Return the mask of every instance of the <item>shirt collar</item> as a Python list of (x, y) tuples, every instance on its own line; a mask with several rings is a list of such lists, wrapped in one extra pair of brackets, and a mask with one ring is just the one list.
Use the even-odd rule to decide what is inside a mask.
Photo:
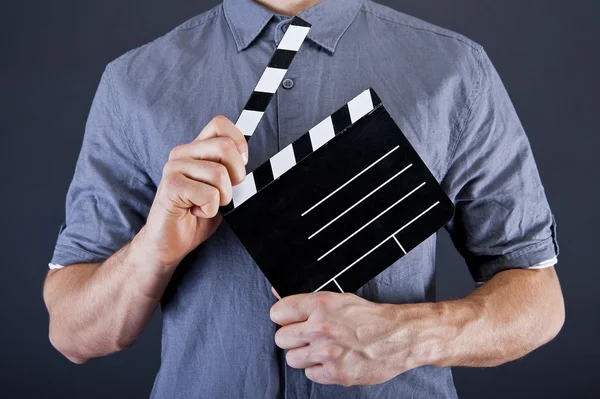
[[(313, 25), (307, 37), (333, 54), (340, 38), (356, 17), (364, 0), (323, 0), (314, 6), (297, 15)], [(238, 51), (245, 50), (261, 32), (275, 14), (252, 0), (224, 0), (223, 5), (224, 13), (235, 40)]]

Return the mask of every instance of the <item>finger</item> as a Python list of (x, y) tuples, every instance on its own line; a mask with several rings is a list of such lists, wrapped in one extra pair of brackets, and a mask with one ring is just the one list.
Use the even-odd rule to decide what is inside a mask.
[(271, 290), (274, 296), (279, 300), (281, 300), (281, 297), (277, 292), (274, 287), (271, 287)]
[(314, 308), (314, 298), (315, 294), (299, 294), (286, 297), (275, 303), (270, 310), (270, 316), (273, 322), (282, 326), (292, 323), (306, 321)]
[(314, 358), (314, 350), (310, 345), (302, 347), (298, 348), (289, 350), (286, 355), (286, 361), (289, 366), (293, 368), (299, 369), (303, 369), (321, 364), (316, 360)]
[(161, 187), (159, 187), (160, 195), (156, 195), (160, 198), (166, 198), (169, 202), (168, 206), (174, 206), (183, 209), (189, 209), (195, 206), (201, 210), (195, 216), (206, 218), (212, 218), (217, 214), (220, 201), (220, 194), (218, 189), (211, 185), (193, 180), (180, 173), (175, 173), (166, 176), (161, 183)]
[(243, 181), (246, 175), (243, 159), (232, 140), (226, 137), (214, 137), (200, 141), (194, 141), (190, 143), (173, 148), (170, 153), (169, 157), (169, 161), (188, 159), (204, 160), (211, 161), (223, 164), (227, 169), (232, 185), (236, 185)]
[(227, 137), (233, 141), (238, 151), (244, 160), (244, 166), (248, 160), (248, 143), (242, 132), (227, 118), (223, 116), (215, 116), (198, 136), (196, 140), (205, 140), (214, 137)]
[(305, 322), (301, 322), (299, 323), (293, 323), (282, 327), (276, 332), (275, 337), (275, 342), (277, 346), (283, 349), (292, 349), (302, 347), (308, 345), (310, 342), (308, 338), (308, 334), (306, 332), (307, 326)]
[(165, 166), (165, 173), (181, 173), (190, 179), (208, 184), (218, 189), (220, 194), (220, 205), (226, 205), (232, 200), (232, 184), (226, 167), (222, 164), (215, 162), (191, 159), (186, 159), (178, 159), (168, 162)]
[(308, 379), (316, 383), (326, 385), (333, 384), (347, 386), (351, 385), (342, 373), (336, 369), (334, 365), (330, 363), (326, 364), (319, 364), (305, 368), (305, 374)]

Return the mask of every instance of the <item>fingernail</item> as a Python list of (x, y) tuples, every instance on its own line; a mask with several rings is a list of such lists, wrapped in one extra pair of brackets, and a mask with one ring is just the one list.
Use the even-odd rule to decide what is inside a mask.
[(242, 152), (241, 155), (244, 162), (244, 164), (245, 166), (248, 162), (248, 153), (246, 152)]

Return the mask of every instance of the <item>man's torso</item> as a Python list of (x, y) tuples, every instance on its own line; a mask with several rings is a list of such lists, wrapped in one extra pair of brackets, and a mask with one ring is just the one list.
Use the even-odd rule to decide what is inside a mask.
[[(313, 24), (314, 36), (304, 43), (285, 77), (293, 82), (292, 88), (279, 88), (250, 142), (249, 172), (365, 89), (372, 86), (382, 99), (384, 105), (439, 182), (444, 178), (458, 138), (460, 122), (464, 117), (466, 98), (472, 89), (479, 46), (460, 36), (370, 2), (328, 0), (300, 15)], [(284, 354), (276, 348), (273, 337), (277, 327), (269, 320), (269, 310), (274, 301), (269, 283), (224, 222), (210, 239), (186, 257), (178, 269), (162, 301), (163, 321), (162, 362), (151, 397), (283, 397), (292, 398), (368, 397), (456, 398), (450, 370), (424, 367), (406, 373), (378, 386), (347, 388), (314, 384), (305, 378), (303, 371), (286, 367)], [(224, 115), (235, 121), (284, 32), (287, 19), (272, 17), (247, 0), (230, 0), (193, 19), (160, 39), (130, 52), (109, 65), (132, 143), (150, 178), (157, 186), (170, 150), (177, 145), (190, 142), (215, 115)], [(435, 301), (435, 235), (356, 292), (363, 297), (376, 302), (401, 303)]]

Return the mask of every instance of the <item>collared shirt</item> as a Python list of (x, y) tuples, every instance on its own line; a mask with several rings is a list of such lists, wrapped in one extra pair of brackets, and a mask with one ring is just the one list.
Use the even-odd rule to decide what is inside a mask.
[[(369, 1), (357, 0), (326, 0), (299, 14), (313, 26), (289, 70), (286, 83), (277, 91), (249, 145), (249, 171), (256, 167), (369, 86), (375, 89), (389, 112), (456, 205), (456, 214), (446, 228), (477, 282), (483, 283), (504, 269), (552, 266), (558, 253), (552, 217), (526, 136), (500, 79), (482, 48), (469, 39)], [(101, 261), (112, 255), (137, 233), (145, 221), (169, 153), (174, 146), (190, 142), (214, 116), (221, 114), (235, 121), (291, 19), (271, 13), (250, 0), (227, 0), (222, 4), (194, 18), (159, 39), (126, 54), (106, 66), (87, 123), (82, 149), (67, 197), (66, 221), (61, 229), (51, 263), (58, 265)], [(268, 282), (225, 222), (213, 236), (182, 260), (162, 299), (163, 325), (161, 364), (152, 392), (152, 398), (367, 398), (456, 398), (449, 368), (419, 367), (380, 385), (347, 387), (313, 384), (301, 371), (286, 366), (284, 354), (274, 343), (275, 325), (269, 320), (269, 310), (275, 301)], [(360, 296), (376, 302), (405, 303), (435, 301), (435, 234), (356, 292)]]

